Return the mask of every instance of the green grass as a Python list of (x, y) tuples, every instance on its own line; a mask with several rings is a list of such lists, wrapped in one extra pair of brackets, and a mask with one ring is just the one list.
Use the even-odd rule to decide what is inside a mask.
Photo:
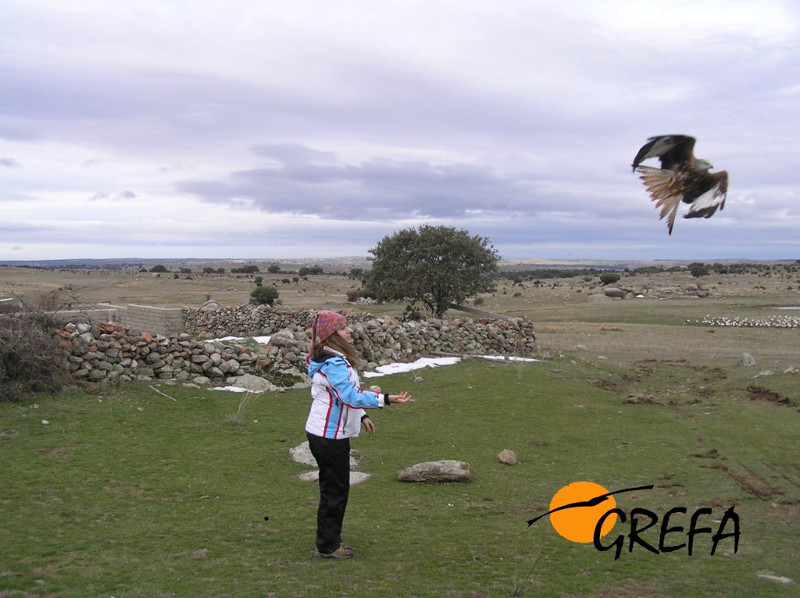
[[(798, 408), (751, 398), (745, 389), (753, 381), (738, 374), (676, 363), (643, 363), (632, 369), (564, 360), (519, 365), (473, 361), (422, 372), (423, 382), (414, 384), (408, 374), (379, 379), (385, 390), (411, 389), (417, 401), (376, 412), (377, 435), (354, 440), (370, 480), (353, 488), (345, 522), (345, 540), (358, 551), (354, 561), (335, 562), (312, 559), (317, 488), (295, 477), (306, 469), (288, 459), (288, 449), (303, 442), (308, 391), (262, 394), (240, 409), (243, 395), (160, 386), (175, 402), (142, 384), (103, 388), (96, 393), (75, 391), (20, 404), (0, 403), (0, 596), (111, 596), (122, 597), (201, 596), (791, 596), (799, 582)], [(619, 557), (562, 539), (544, 518), (529, 528), (527, 520), (547, 511), (550, 499), (563, 484), (591, 479), (611, 490), (654, 483), (655, 489), (616, 497), (626, 511), (640, 505), (661, 515), (674, 506), (712, 507), (714, 520), (733, 504), (742, 519), (739, 553), (727, 539), (711, 557), (709, 535), (698, 536), (695, 555), (684, 550), (656, 555), (638, 548)], [(474, 479), (470, 484), (420, 485), (397, 482), (397, 470), (430, 459), (461, 459), (471, 464)], [(756, 381), (785, 395), (794, 392), (780, 375)], [(518, 453), (519, 466), (500, 465), (496, 455), (505, 447)], [(786, 586), (758, 578), (759, 571), (795, 578)], [(627, 532), (619, 522), (608, 539)], [(688, 526), (688, 516), (671, 524)], [(655, 544), (658, 534), (644, 533)]]

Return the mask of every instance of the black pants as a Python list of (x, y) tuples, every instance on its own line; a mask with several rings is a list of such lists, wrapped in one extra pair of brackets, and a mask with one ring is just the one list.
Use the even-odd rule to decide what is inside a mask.
[(316, 547), (319, 552), (328, 553), (335, 551), (341, 544), (341, 532), (350, 489), (350, 445), (349, 438), (341, 439), (328, 439), (307, 433), (310, 449), (317, 462), (319, 469), (319, 482), (320, 498), (317, 516), (317, 526)]

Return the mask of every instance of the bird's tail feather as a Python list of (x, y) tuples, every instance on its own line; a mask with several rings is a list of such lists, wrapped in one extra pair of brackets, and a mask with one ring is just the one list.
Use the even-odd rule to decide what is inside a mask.
[(682, 197), (681, 193), (672, 188), (670, 184), (674, 174), (672, 171), (646, 166), (640, 166), (636, 169), (641, 175), (640, 177), (651, 196), (651, 200), (655, 202), (656, 209), (660, 209), (659, 219), (667, 218), (667, 223), (669, 234), (671, 234), (676, 216)]

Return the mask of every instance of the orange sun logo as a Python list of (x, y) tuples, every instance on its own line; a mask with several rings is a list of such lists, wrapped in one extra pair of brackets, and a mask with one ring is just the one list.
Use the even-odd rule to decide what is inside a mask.
[[(600, 518), (616, 506), (616, 502), (611, 493), (601, 485), (586, 481), (580, 481), (571, 483), (561, 488), (553, 497), (549, 506), (550, 521), (552, 526), (562, 537), (573, 542), (582, 543), (593, 542), (596, 527)], [(610, 532), (617, 520), (617, 515), (613, 514), (605, 519), (599, 533), (600, 538)]]

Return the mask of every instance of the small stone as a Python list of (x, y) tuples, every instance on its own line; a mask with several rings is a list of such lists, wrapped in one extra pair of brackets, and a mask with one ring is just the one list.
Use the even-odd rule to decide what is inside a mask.
[(743, 353), (739, 358), (738, 363), (741, 366), (747, 367), (751, 367), (756, 365), (756, 360), (751, 354), (747, 353)]
[(508, 465), (513, 466), (518, 464), (518, 459), (516, 454), (513, 450), (505, 449), (498, 454), (498, 458), (501, 463)]

